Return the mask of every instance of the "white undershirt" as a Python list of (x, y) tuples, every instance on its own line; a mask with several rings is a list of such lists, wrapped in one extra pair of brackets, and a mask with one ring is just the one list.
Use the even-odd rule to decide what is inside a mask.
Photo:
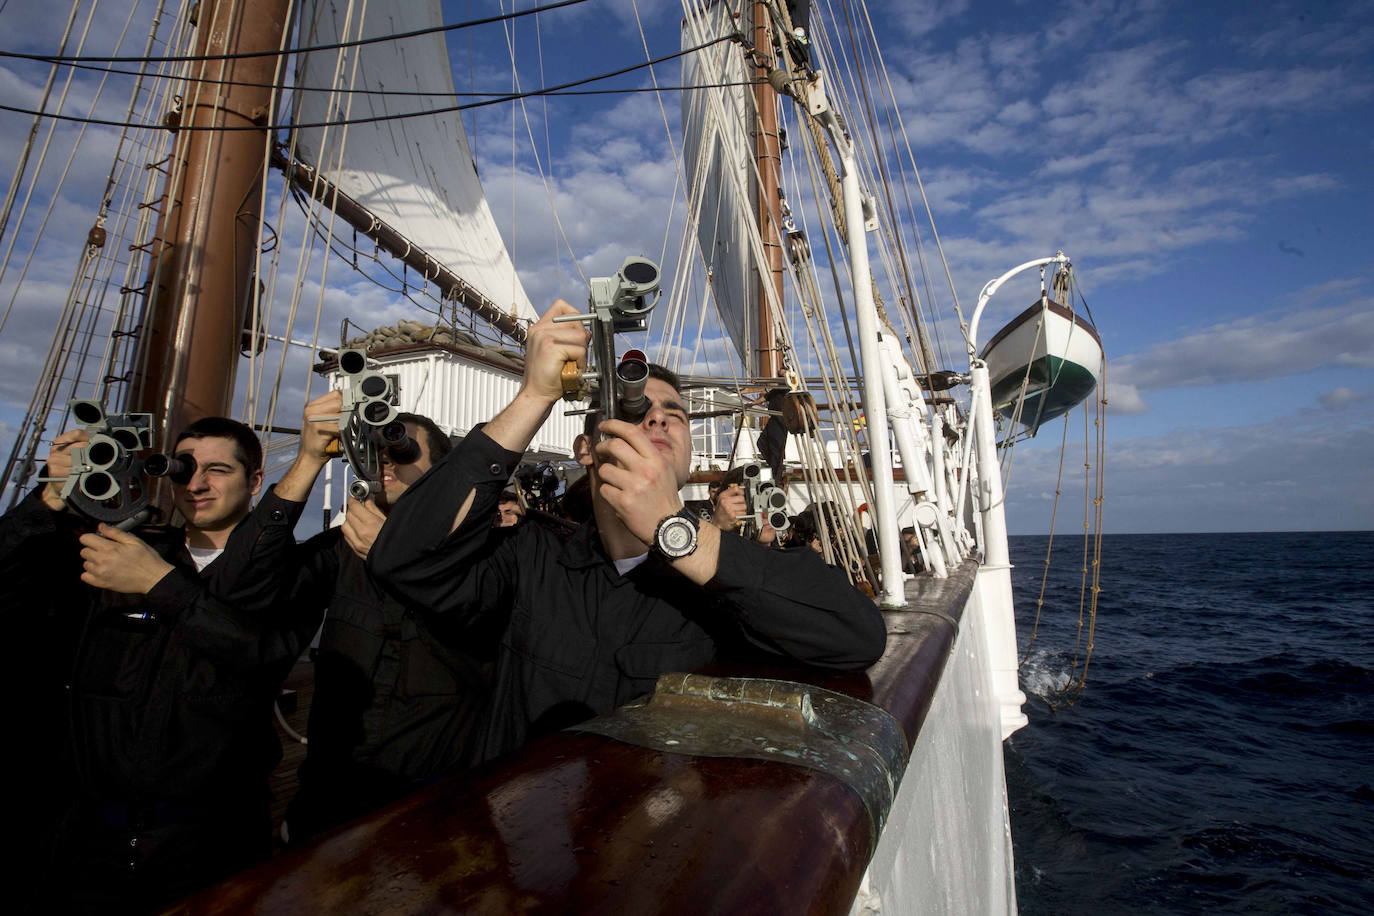
[(202, 548), (192, 547), (188, 545), (187, 549), (198, 571), (202, 571), (207, 566), (221, 555), (223, 548)]
[(637, 556), (623, 559), (617, 559), (613, 561), (618, 573), (622, 576), (628, 575), (628, 573), (646, 560), (648, 556), (648, 551)]

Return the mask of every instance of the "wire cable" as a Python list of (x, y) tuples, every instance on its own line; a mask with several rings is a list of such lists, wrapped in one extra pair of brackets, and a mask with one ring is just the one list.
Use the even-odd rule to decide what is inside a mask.
[(587, 0), (560, 0), (555, 3), (514, 12), (425, 29), (314, 46), (267, 51), (240, 52), (231, 54), (158, 57), (129, 57), (59, 56), (0, 51), (0, 57), (45, 62), (121, 63), (208, 62), (302, 54), (317, 51), (337, 50), (458, 30), (507, 20), (582, 3)]
[[(540, 89), (513, 93), (476, 102), (396, 114), (302, 124), (236, 125), (202, 126), (180, 125), (177, 131), (260, 131), (322, 128), (384, 122), (432, 116), (453, 112), (459, 112), (526, 98), (560, 94), (562, 90), (617, 76), (690, 54), (723, 42), (740, 40), (737, 33), (720, 37), (704, 44), (603, 74)], [(0, 110), (31, 116), (36, 116), (71, 122), (123, 128), (165, 128), (158, 124), (115, 121), (34, 111), (0, 104)]]
[[(195, 81), (208, 85), (231, 87), (260, 88), (300, 93), (321, 92), (343, 95), (359, 94), (377, 97), (460, 98), (486, 98), (507, 95), (508, 91), (450, 91), (363, 89), (350, 89), (319, 86), (304, 86), (287, 83), (266, 83), (242, 80), (202, 78)], [(735, 86), (754, 85), (764, 81), (754, 80), (743, 82), (673, 86), (647, 87), (549, 92), (549, 95), (590, 95), (647, 93), (659, 91), (684, 91), (707, 88), (726, 88)], [(54, 66), (109, 74), (168, 80), (185, 80), (184, 75), (167, 73), (147, 73), (143, 71), (60, 61), (56, 61)]]

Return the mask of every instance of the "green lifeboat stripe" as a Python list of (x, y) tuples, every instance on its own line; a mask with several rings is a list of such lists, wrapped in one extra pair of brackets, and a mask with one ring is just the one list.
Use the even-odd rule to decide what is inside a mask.
[[(1030, 365), (1025, 404), (1021, 412), (1021, 421), (1028, 425), (1038, 418), (1041, 424), (1064, 414), (1085, 400), (1096, 386), (1096, 380), (1092, 372), (1080, 364), (1055, 356), (1046, 356), (1036, 360)], [(1011, 373), (992, 387), (992, 401), (1002, 415), (1010, 419), (1015, 412), (1016, 400), (1027, 371), (1023, 369)], [(1043, 412), (1041, 406), (1042, 399), (1045, 401)]]

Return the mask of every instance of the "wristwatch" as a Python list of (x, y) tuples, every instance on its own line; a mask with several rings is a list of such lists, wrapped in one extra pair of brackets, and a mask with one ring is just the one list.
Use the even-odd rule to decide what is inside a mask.
[(652, 547), (665, 558), (674, 560), (688, 556), (694, 552), (698, 544), (699, 519), (697, 515), (685, 508), (662, 519), (655, 528)]

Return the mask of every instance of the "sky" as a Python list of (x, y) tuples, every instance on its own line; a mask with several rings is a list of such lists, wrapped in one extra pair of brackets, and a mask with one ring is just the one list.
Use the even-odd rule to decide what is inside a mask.
[[(965, 315), (983, 284), (1017, 263), (1063, 250), (1071, 256), (1107, 353), (1103, 527), (1107, 533), (1374, 529), (1374, 299), (1369, 292), (1374, 198), (1374, 3), (938, 3), (873, 1), (867, 8)], [(609, 274), (628, 252), (645, 252), (675, 272), (683, 219), (677, 188), (678, 100), (666, 93), (537, 99), (483, 108), (463, 116), (488, 198), (529, 296), (539, 309), (559, 294), (576, 302), (585, 295), (582, 277)], [(512, 86), (512, 44), (522, 89), (562, 82), (676, 51), (681, 8), (677, 3), (595, 0), (534, 17), (449, 34), (457, 90), (506, 90)], [(1060, 461), (1061, 427), (1055, 423), (1014, 451), (1007, 506), (1012, 534), (1047, 531)], [(0, 331), (0, 425), (23, 407), (46, 340), (37, 337), (53, 306), (27, 296)], [(61, 26), (47, 4), (10, 0), (0, 7), (0, 50), (52, 50)], [(1085, 423), (1076, 413), (1068, 431), (1057, 530), (1082, 530)], [(346, 272), (334, 271), (329, 312), (395, 321), (407, 309)], [(86, 188), (65, 198), (51, 218), (83, 238), (104, 166), (84, 151), (73, 169)], [(45, 70), (0, 58), (0, 103), (34, 108)], [(985, 335), (1030, 304), (1039, 290), (1032, 276), (1004, 287), (988, 308)], [(7, 181), (31, 120), (0, 111), (0, 177)], [(60, 297), (70, 279), (70, 258), (37, 264), (26, 283)], [(500, 12), (496, 2), (453, 0), (443, 3), (449, 22)], [(958, 331), (945, 290), (937, 326), (956, 358)], [(652, 83), (643, 69), (603, 85), (640, 88)], [(679, 63), (656, 65), (653, 80), (676, 85)], [(843, 17), (842, 6), (817, 2), (818, 18)], [(808, 190), (791, 188), (797, 210), (812, 209)], [(905, 160), (906, 148), (887, 145), (889, 167)], [(8, 302), (13, 270), (0, 289)]]

